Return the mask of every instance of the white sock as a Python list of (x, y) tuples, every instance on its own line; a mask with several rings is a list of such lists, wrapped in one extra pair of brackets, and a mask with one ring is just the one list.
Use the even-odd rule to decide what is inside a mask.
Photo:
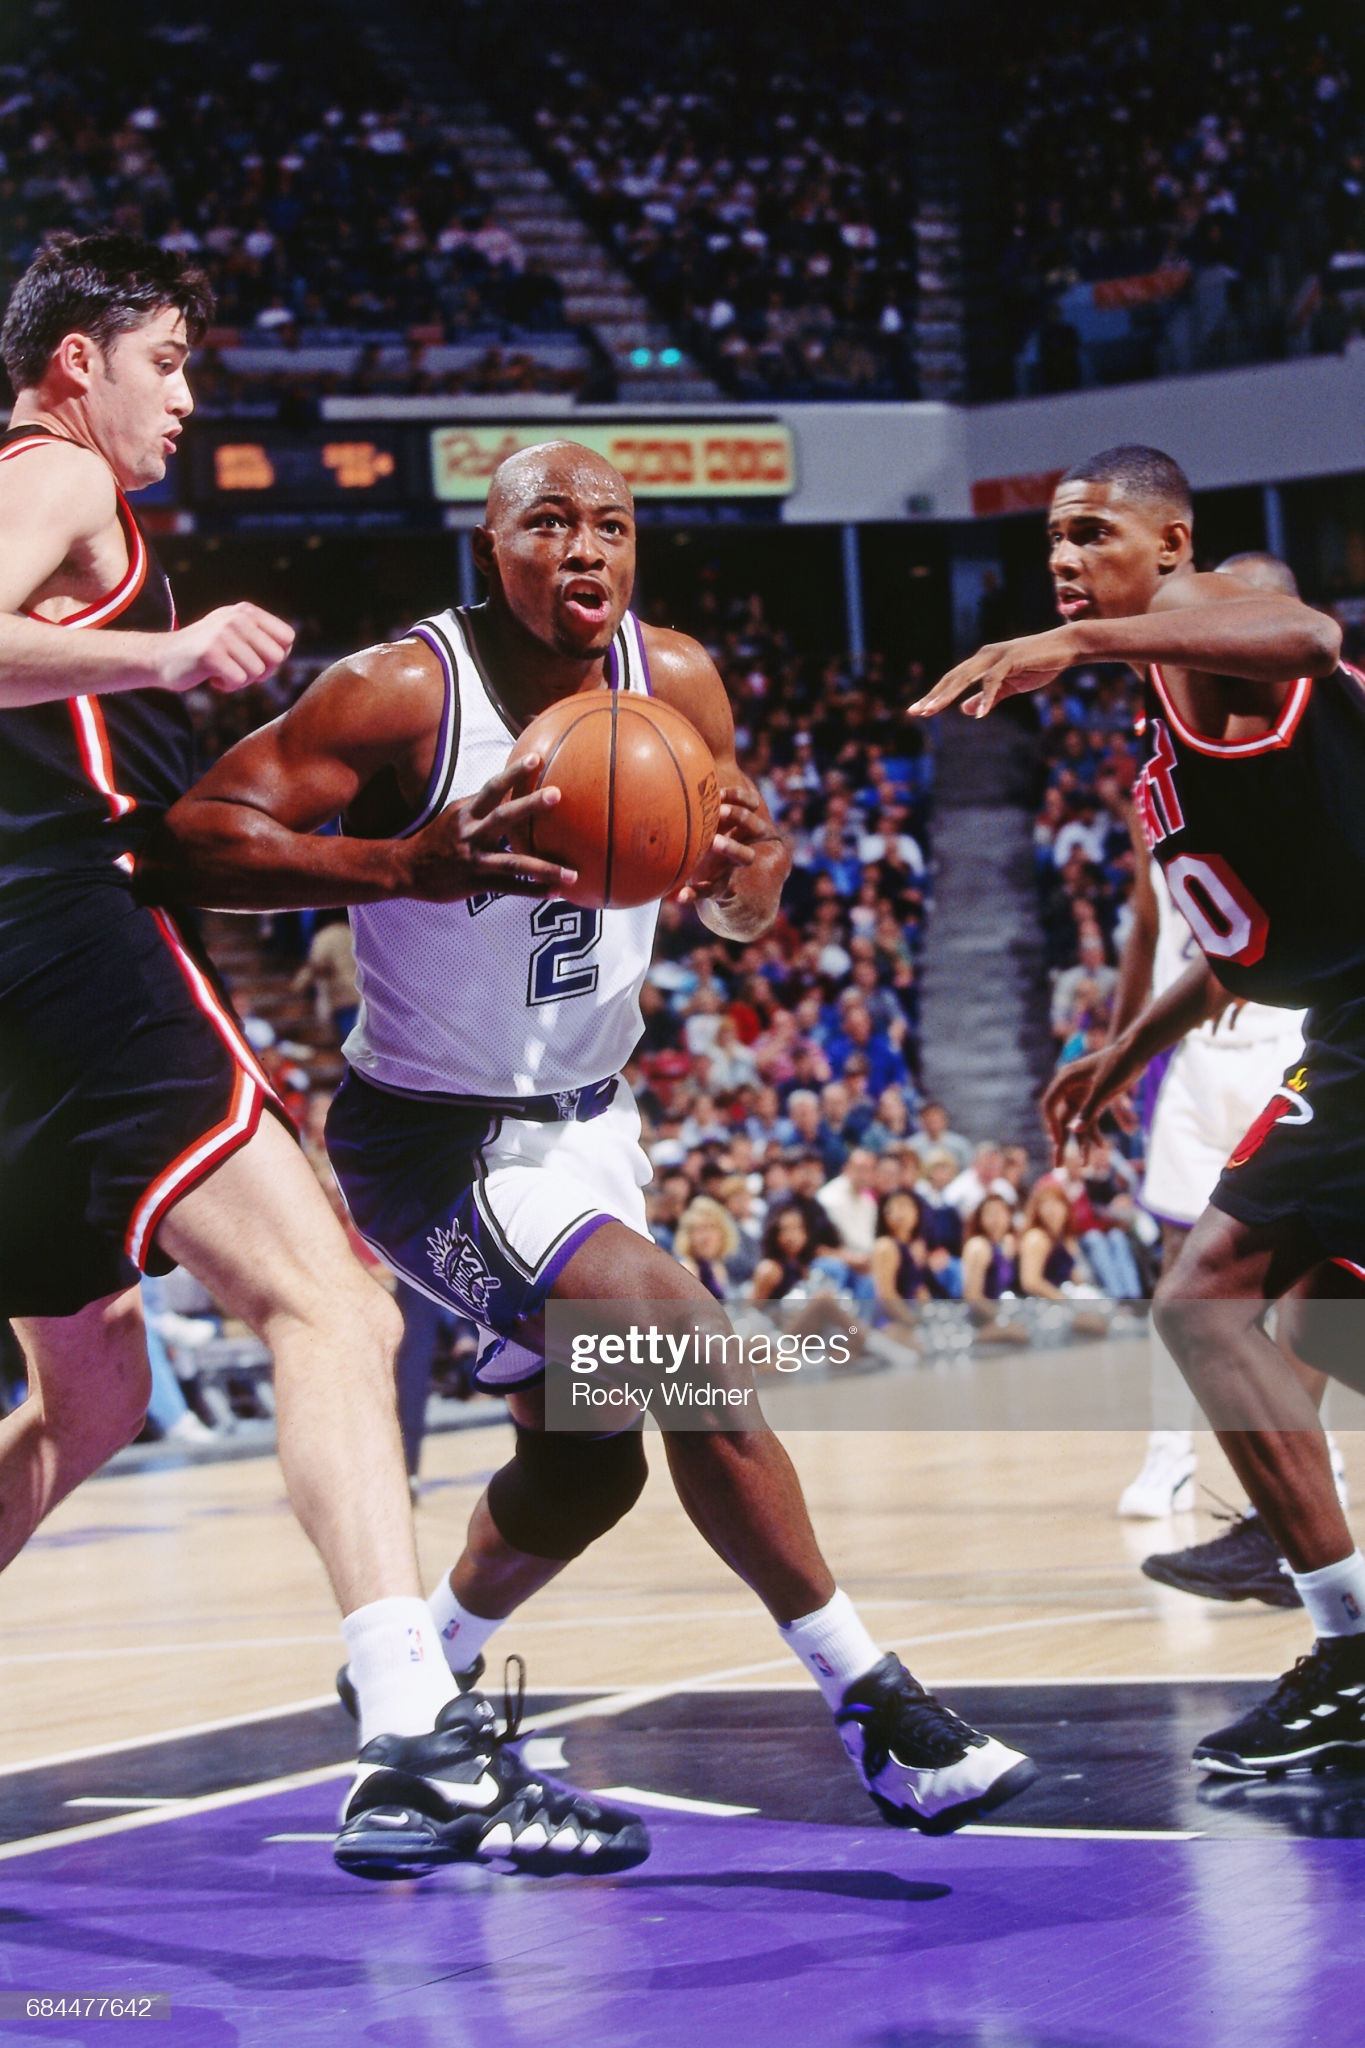
[(1293, 1582), (1301, 1597), (1318, 1637), (1335, 1637), (1365, 1633), (1365, 1556), (1356, 1548), (1342, 1561), (1306, 1573), (1290, 1572)]
[(416, 1596), (395, 1596), (369, 1603), (343, 1618), (342, 1628), (347, 1647), (350, 1673), (360, 1703), (360, 1747), (382, 1732), (406, 1736), (430, 1733), (442, 1708), (454, 1697), (456, 1691), (425, 1601)]
[(427, 1603), (429, 1613), (440, 1638), (447, 1666), (454, 1672), (465, 1672), (470, 1668), (492, 1634), (502, 1625), (501, 1620), (482, 1617), (464, 1608), (452, 1590), (447, 1575), (438, 1582)]
[(868, 1633), (847, 1594), (839, 1589), (822, 1609), (779, 1628), (780, 1635), (811, 1673), (832, 1711), (838, 1708), (848, 1687), (881, 1660), (883, 1653)]

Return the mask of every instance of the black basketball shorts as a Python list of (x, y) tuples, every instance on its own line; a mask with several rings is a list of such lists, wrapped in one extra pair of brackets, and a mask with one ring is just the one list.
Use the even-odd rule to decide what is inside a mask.
[(155, 1233), (170, 1207), (253, 1135), (267, 1104), (283, 1115), (221, 983), (198, 943), (167, 912), (140, 907), (120, 881), (84, 876), (4, 892), (0, 905), (0, 1316), (64, 1316), (135, 1283), (140, 1271), (165, 1272), (171, 1264), (156, 1248)]
[(1237, 1220), (1258, 1228), (1294, 1218), (1304, 1221), (1317, 1238), (1325, 1256), (1365, 1276), (1365, 998), (1361, 999), (1308, 1012), (1303, 1056), (1287, 1070), (1281, 1085), (1231, 1154), (1211, 1197), (1213, 1205)]

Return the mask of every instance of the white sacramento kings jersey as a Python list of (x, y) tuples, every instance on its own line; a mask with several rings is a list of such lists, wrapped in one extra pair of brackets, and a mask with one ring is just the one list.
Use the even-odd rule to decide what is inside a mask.
[[(651, 959), (658, 905), (600, 911), (564, 902), (485, 894), (443, 905), (400, 898), (351, 908), (361, 999), (359, 1019), (344, 1048), (347, 1060), (366, 1079), (400, 1092), (505, 1098), (552, 1094), (591, 1085), (619, 1072), (642, 1033), (638, 994)], [(430, 785), (422, 809), (403, 836), (409, 836), (455, 801), (471, 796), (504, 766), (518, 733), (478, 660), (466, 612), (460, 608), (418, 623), (411, 631), (435, 651), (445, 672), (445, 701)], [(606, 679), (611, 688), (650, 694), (649, 670), (639, 622), (628, 612), (606, 658)]]
[[(1159, 909), (1158, 933), (1153, 962), (1152, 996), (1162, 995), (1203, 953), (1189, 923), (1173, 899), (1163, 870), (1153, 861), (1152, 878)], [(1303, 1014), (1249, 1001), (1236, 1010), (1233, 1025), (1237, 1047), (1283, 1041), (1288, 1048), (1284, 1055), (1286, 1064), (1295, 1054), (1296, 1045), (1300, 1045)], [(1225, 1012), (1221, 1019), (1204, 1023), (1188, 1036), (1216, 1044), (1230, 1044), (1229, 1027), (1233, 1012)]]

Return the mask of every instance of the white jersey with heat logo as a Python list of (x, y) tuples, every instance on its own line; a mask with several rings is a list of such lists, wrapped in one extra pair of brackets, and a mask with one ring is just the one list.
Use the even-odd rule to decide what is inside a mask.
[[(378, 1086), (407, 1093), (506, 1098), (569, 1093), (618, 1073), (642, 1033), (638, 994), (650, 962), (658, 905), (600, 911), (554, 901), (484, 894), (447, 905), (399, 899), (351, 908), (362, 1008), (343, 1050), (352, 1067)], [(436, 653), (445, 674), (445, 701), (432, 775), (423, 808), (407, 829), (409, 836), (452, 803), (470, 796), (503, 767), (519, 732), (480, 662), (466, 611), (460, 608), (420, 622), (411, 631)], [(606, 679), (610, 688), (650, 695), (648, 663), (640, 623), (628, 612), (607, 655)]]

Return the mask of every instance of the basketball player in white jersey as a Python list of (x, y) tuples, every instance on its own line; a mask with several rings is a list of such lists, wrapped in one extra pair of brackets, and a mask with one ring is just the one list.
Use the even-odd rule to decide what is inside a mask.
[[(711, 1332), (724, 1316), (702, 1285), (649, 1239), (642, 1191), (652, 1171), (640, 1145), (638, 1111), (618, 1073), (642, 1030), (637, 996), (651, 956), (656, 908), (586, 911), (545, 892), (574, 876), (506, 852), (509, 889), (497, 894), (449, 871), (449, 841), (466, 829), (475, 843), (494, 804), (509, 818), (557, 801), (557, 791), (521, 797), (504, 765), (519, 734), (543, 708), (569, 695), (613, 689), (657, 695), (690, 718), (713, 751), (722, 788), (721, 830), (689, 887), (705, 924), (723, 939), (752, 940), (774, 919), (789, 860), (755, 787), (737, 766), (731, 709), (704, 649), (680, 634), (642, 626), (628, 610), (636, 570), (630, 489), (606, 461), (571, 442), (549, 442), (511, 457), (496, 473), (474, 548), (489, 602), (422, 622), (402, 641), (363, 652), (325, 672), (286, 716), (234, 748), (170, 815), (154, 885), (178, 899), (248, 907), (352, 905), (363, 1007), (345, 1049), (350, 1069), (329, 1119), (328, 1148), (358, 1229), (404, 1279), (480, 1324), (479, 1386), (508, 1396), (517, 1449), (474, 1510), (465, 1550), (430, 1602), (453, 1669), (467, 1674), (499, 1622), (630, 1509), (646, 1478), (639, 1430), (595, 1439), (544, 1431), (540, 1312), (547, 1297), (675, 1303), (688, 1328)], [(823, 1692), (870, 1794), (891, 1824), (945, 1833), (1032, 1782), (1031, 1763), (964, 1725), (875, 1644), (821, 1557), (792, 1465), (774, 1436), (760, 1429), (664, 1435), (672, 1477), (694, 1525), (759, 1596)], [(369, 1839), (402, 1827), (408, 1796), (397, 1778), (386, 1796), (363, 1788), (351, 1816)], [(443, 827), (447, 850), (433, 863), (423, 847)], [(315, 827), (340, 815), (345, 834), (315, 837)]]
[[(1162, 1227), (1162, 1267), (1169, 1272), (1232, 1152), (1303, 1051), (1302, 1014), (1246, 1001), (1226, 1004), (1153, 1061), (1142, 1081), (1150, 1118), (1148, 1153), (1141, 1200)], [(1111, 1044), (1127, 1031), (1150, 1001), (1172, 989), (1201, 956), (1197, 940), (1150, 855), (1134, 819), (1132, 836), (1136, 863), (1134, 918), (1120, 966), (1110, 1030)], [(1222, 1599), (1258, 1598), (1267, 1604), (1289, 1607), (1301, 1604), (1273, 1541), (1253, 1510), (1211, 1542), (1144, 1560), (1143, 1571), (1164, 1584)], [(1190, 1430), (1160, 1429), (1151, 1432), (1143, 1468), (1121, 1495), (1117, 1512), (1125, 1518), (1155, 1520), (1193, 1506), (1197, 1462)], [(1218, 571), (1265, 589), (1297, 597), (1297, 582), (1289, 566), (1269, 554), (1250, 553), (1228, 558)], [(1079, 1064), (1057, 1075), (1044, 1097), (1044, 1114), (1051, 1117), (1054, 1104), (1070, 1105), (1084, 1081)], [(1155, 1330), (1151, 1335), (1154, 1369), (1168, 1368), (1172, 1385), (1182, 1384)], [(1326, 1378), (1295, 1359), (1301, 1377), (1320, 1403)], [(1339, 1454), (1332, 1444), (1333, 1464), (1344, 1505), (1344, 1478)]]

